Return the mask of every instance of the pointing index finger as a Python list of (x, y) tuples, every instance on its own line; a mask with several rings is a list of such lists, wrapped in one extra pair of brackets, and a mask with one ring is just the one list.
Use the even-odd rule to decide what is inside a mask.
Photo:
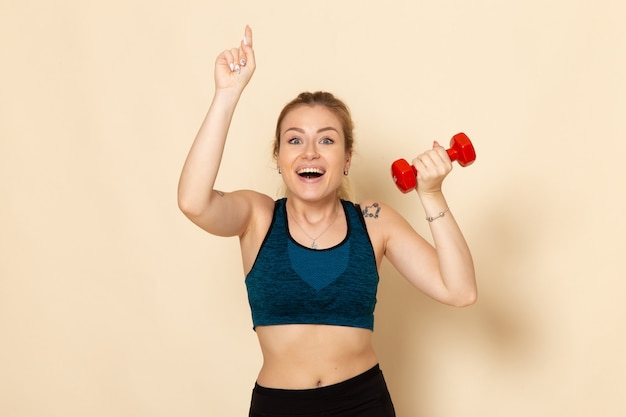
[(252, 31), (249, 25), (246, 25), (245, 31), (244, 34), (243, 41), (242, 41), (244, 46), (248, 46), (252, 47)]

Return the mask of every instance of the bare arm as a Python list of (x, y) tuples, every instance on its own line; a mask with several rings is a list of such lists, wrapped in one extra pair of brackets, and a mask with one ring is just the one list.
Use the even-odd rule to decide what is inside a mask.
[[(381, 208), (381, 220), (383, 225), (385, 254), (395, 268), (415, 286), (431, 297), (444, 303), (457, 306), (471, 305), (475, 302), (477, 295), (474, 266), (470, 250), (458, 225), (451, 211), (446, 211), (448, 206), (441, 189), (442, 182), (452, 168), (450, 160), (443, 148), (436, 143), (433, 148), (412, 161), (418, 172), (418, 186), (417, 191), (427, 217), (436, 217), (429, 224), (433, 239), (434, 247), (418, 234), (405, 219), (392, 209), (385, 206)], [(439, 217), (442, 212), (446, 213)]]
[(231, 193), (224, 193), (214, 189), (229, 128), (238, 102), (245, 87), (254, 73), (256, 65), (252, 43), (252, 33), (250, 28), (246, 27), (244, 38), (239, 47), (226, 50), (217, 57), (215, 64), (215, 92), (211, 105), (192, 145), (182, 170), (178, 187), (178, 204), (182, 212), (197, 225), (210, 233), (222, 236), (243, 235), (250, 221), (254, 200), (262, 197), (250, 191), (239, 191)]

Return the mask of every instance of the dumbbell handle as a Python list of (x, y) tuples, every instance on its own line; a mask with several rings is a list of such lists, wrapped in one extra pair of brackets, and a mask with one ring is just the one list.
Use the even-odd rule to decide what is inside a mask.
[[(461, 166), (465, 167), (470, 165), (475, 161), (476, 157), (474, 148), (468, 137), (463, 133), (458, 133), (452, 137), (450, 144), (450, 148), (446, 150), (451, 161), (458, 161)], [(391, 169), (393, 179), (397, 186), (403, 193), (407, 193), (417, 186), (417, 169), (402, 158), (393, 163)]]

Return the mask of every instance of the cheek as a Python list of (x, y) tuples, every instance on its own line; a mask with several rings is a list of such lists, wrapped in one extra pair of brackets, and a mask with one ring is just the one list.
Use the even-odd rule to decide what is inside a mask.
[(293, 153), (291, 154), (283, 149), (283, 150), (276, 155), (275, 159), (278, 166), (282, 168), (286, 168), (294, 163), (294, 158), (298, 158), (293, 155)]

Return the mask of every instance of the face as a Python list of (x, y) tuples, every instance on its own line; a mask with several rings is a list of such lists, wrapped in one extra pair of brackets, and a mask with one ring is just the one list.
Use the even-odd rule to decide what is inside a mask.
[(299, 197), (308, 200), (322, 199), (326, 197), (335, 198), (337, 190), (341, 184), (344, 172), (349, 169), (351, 156), (345, 149), (345, 141), (341, 123), (334, 113), (322, 106), (312, 106), (302, 105), (289, 112), (284, 118), (280, 127), (280, 145), (277, 157), (277, 164), (282, 172), (282, 176), (290, 195)]

